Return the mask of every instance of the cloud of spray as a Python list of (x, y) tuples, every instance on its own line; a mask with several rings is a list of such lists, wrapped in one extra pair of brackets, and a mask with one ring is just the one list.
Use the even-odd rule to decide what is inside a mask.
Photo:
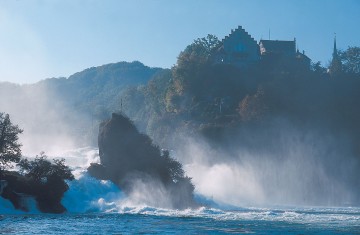
[(3, 83), (0, 88), (2, 96), (7, 98), (0, 100), (0, 111), (9, 113), (13, 123), (18, 125), (24, 132), (19, 136), (20, 141), (23, 145), (22, 150), (24, 154), (32, 156), (44, 150), (48, 154), (53, 155), (65, 149), (70, 149), (81, 146), (80, 137), (78, 133), (82, 133), (88, 130), (91, 125), (91, 121), (86, 116), (82, 115), (69, 105), (60, 99), (62, 95), (54, 93), (46, 84), (24, 85), (5, 84)]
[(66, 182), (69, 186), (69, 190), (65, 192), (61, 202), (68, 212), (73, 213), (104, 212), (109, 212), (118, 211), (118, 206), (121, 201), (125, 199), (125, 196), (119, 188), (109, 180), (98, 180), (87, 174), (87, 169), (91, 163), (96, 163), (100, 162), (97, 148), (86, 147), (84, 148), (80, 148), (69, 150), (64, 149), (61, 152), (57, 152), (56, 155), (48, 155), (52, 158), (64, 158), (66, 162), (73, 170), (72, 172), (75, 176), (75, 180)]
[[(180, 147), (185, 149), (177, 151), (177, 156), (182, 162), (188, 175), (192, 178), (197, 193), (205, 196), (217, 202), (239, 206), (286, 205), (312, 205), (339, 206), (359, 203), (359, 190), (354, 188), (355, 180), (357, 173), (354, 158), (346, 149), (346, 142), (322, 132), (300, 130), (293, 127), (288, 123), (283, 123), (267, 129), (266, 132), (271, 133), (272, 139), (266, 139), (264, 131), (254, 130), (250, 132), (241, 133), (241, 137), (231, 140), (231, 144), (224, 148), (214, 148), (205, 142), (198, 139), (189, 139)], [(241, 143), (247, 135), (256, 137), (254, 147)]]
[(158, 180), (150, 176), (142, 175), (138, 174), (136, 175), (132, 175), (128, 177), (129, 181), (130, 189), (126, 200), (121, 203), (128, 206), (147, 206), (159, 208), (174, 208), (171, 195), (168, 189)]
[(99, 163), (98, 148), (81, 148), (63, 152), (57, 156), (65, 158), (67, 163), (74, 169), (75, 180), (68, 182), (69, 186), (69, 190), (64, 195), (62, 202), (69, 212), (77, 213), (94, 212), (130, 212), (142, 208), (174, 208), (171, 192), (160, 181), (155, 178), (145, 174), (137, 173), (130, 174), (127, 178), (129, 187), (131, 187), (126, 195), (113, 183), (109, 180), (99, 180), (88, 175), (87, 170), (91, 163)]

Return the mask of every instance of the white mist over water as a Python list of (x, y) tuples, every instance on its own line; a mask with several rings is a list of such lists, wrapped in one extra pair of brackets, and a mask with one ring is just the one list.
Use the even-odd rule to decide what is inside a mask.
[(7, 83), (2, 84), (0, 91), (3, 97), (8, 97), (5, 99), (0, 99), (0, 112), (8, 113), (13, 124), (17, 125), (25, 131), (19, 135), (19, 141), (22, 145), (22, 152), (27, 156), (34, 156), (42, 151), (50, 155), (54, 155), (67, 149), (77, 148), (82, 145), (79, 134), (75, 133), (82, 133), (84, 128), (91, 126), (91, 122), (87, 116), (81, 114), (68, 104), (66, 104), (63, 97), (55, 92), (43, 82), (32, 85), (19, 85)]
[(241, 206), (260, 206), (283, 205), (310, 206), (343, 206), (356, 202), (357, 192), (350, 183), (346, 181), (347, 177), (356, 170), (354, 165), (344, 159), (340, 151), (330, 151), (328, 147), (337, 142), (329, 137), (320, 138), (316, 135), (303, 136), (296, 132), (289, 131), (281, 138), (281, 143), (276, 150), (267, 152), (255, 150), (249, 150), (240, 146), (228, 151), (215, 149), (198, 139), (189, 139), (182, 145), (183, 149), (176, 156), (183, 164), (188, 176), (192, 177), (196, 192), (219, 203)]
[(142, 208), (172, 208), (172, 203), (171, 196), (164, 186), (159, 182), (151, 178), (141, 177), (137, 177), (140, 175), (134, 175), (131, 185), (131, 189), (129, 194), (125, 195), (115, 184), (108, 180), (99, 180), (88, 175), (87, 170), (91, 163), (99, 163), (100, 161), (97, 148), (86, 147), (67, 151), (56, 156), (66, 159), (66, 163), (72, 167), (76, 179), (68, 182), (69, 186), (69, 190), (64, 195), (62, 203), (69, 212), (79, 213), (94, 212), (112, 212), (133, 211)]
[[(147, 195), (152, 192), (147, 189), (150, 185), (142, 184), (145, 182), (139, 182), (137, 194), (129, 195), (124, 195), (118, 187), (109, 181), (98, 180), (88, 175), (85, 171), (90, 162), (99, 162), (98, 149), (89, 147), (76, 149), (57, 154), (58, 157), (64, 157), (74, 170), (76, 180), (69, 182), (70, 189), (66, 192), (62, 201), (69, 213), (93, 213), (93, 212), (158, 216), (175, 217), (207, 218), (222, 221), (263, 221), (293, 223), (302, 223), (313, 226), (328, 227), (331, 220), (331, 227), (356, 227), (360, 218), (360, 208), (323, 208), (301, 207), (244, 207), (246, 203), (251, 204), (255, 202), (265, 202), (269, 199), (268, 188), (263, 186), (264, 178), (259, 176), (257, 165), (253, 162), (241, 163), (246, 161), (236, 163), (226, 160), (217, 162), (206, 156), (207, 151), (203, 145), (197, 145), (193, 143), (190, 148), (193, 153), (198, 152), (197, 159), (193, 159), (192, 164), (186, 158), (187, 163), (185, 167), (188, 175), (192, 177), (198, 194), (202, 195), (216, 202), (240, 206), (227, 211), (228, 207), (218, 206), (210, 201), (211, 207), (201, 207), (197, 209), (175, 210), (163, 207), (162, 198), (158, 197), (158, 204), (154, 203)], [(0, 214), (25, 214), (20, 211), (14, 210), (10, 202), (0, 198)], [(35, 209), (29, 214), (38, 213)]]
[[(188, 139), (183, 143), (176, 143), (179, 147), (174, 154), (183, 165), (187, 175), (191, 177), (195, 187), (196, 193), (216, 202), (238, 206), (289, 205), (344, 205), (353, 201), (355, 189), (345, 183), (344, 172), (353, 172), (356, 166), (343, 160), (341, 151), (337, 151), (340, 139), (313, 133), (305, 134), (281, 124), (287, 130), (273, 137), (277, 140), (276, 151), (267, 152), (250, 150), (239, 146), (229, 151), (220, 151), (209, 146), (206, 142), (199, 139)], [(24, 133), (20, 135), (20, 141), (23, 145), (22, 149), (25, 156), (33, 157), (41, 151), (50, 157), (66, 158), (66, 163), (72, 167), (77, 180), (70, 183), (70, 189), (65, 196), (64, 203), (70, 207), (69, 211), (107, 211), (118, 210), (126, 205), (136, 205), (160, 207), (171, 207), (167, 199), (168, 195), (159, 185), (155, 186), (151, 183), (139, 180), (135, 181), (133, 194), (126, 197), (111, 183), (94, 179), (84, 173), (85, 169), (93, 162), (99, 163), (98, 149), (89, 147), (78, 148), (79, 144), (74, 134), (78, 129), (90, 123), (88, 118), (84, 117), (62, 102), (57, 102), (59, 94), (52, 94), (46, 86), (24, 86), (10, 85), (17, 87), (8, 90), (18, 89), (20, 96), (10, 96), (13, 100), (0, 100), (0, 111), (8, 112), (13, 123), (24, 129)], [(236, 139), (230, 146), (237, 146)], [(269, 147), (273, 148), (269, 140)]]

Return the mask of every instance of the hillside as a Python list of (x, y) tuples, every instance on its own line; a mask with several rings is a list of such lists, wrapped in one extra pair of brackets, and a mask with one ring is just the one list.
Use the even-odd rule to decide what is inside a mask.
[(51, 91), (63, 97), (70, 104), (80, 111), (90, 113), (93, 115), (101, 115), (101, 111), (116, 109), (120, 109), (120, 97), (124, 89), (130, 87), (135, 87), (141, 85), (145, 85), (154, 75), (163, 70), (159, 68), (150, 68), (137, 61), (129, 63), (127, 62), (122, 62), (111, 64), (101, 65), (103, 66), (89, 68), (74, 74), (66, 79), (62, 78), (58, 79), (47, 79), (36, 84), (36, 86), (44, 86)]
[(21, 137), (25, 152), (38, 153), (43, 150), (52, 151), (58, 151), (50, 147), (57, 143), (61, 142), (64, 147), (70, 148), (81, 145), (96, 144), (97, 128), (99, 122), (110, 115), (112, 111), (120, 111), (122, 93), (129, 88), (144, 85), (153, 77), (164, 70), (159, 68), (151, 68), (146, 66), (139, 62), (135, 61), (130, 63), (126, 62), (121, 62), (90, 68), (72, 75), (68, 78), (54, 78), (46, 79), (34, 84), (24, 85), (20, 85), (9, 83), (0, 83), (0, 93), (6, 99), (0, 99), (0, 110), (10, 114), (13, 120), (21, 126), (25, 131)]

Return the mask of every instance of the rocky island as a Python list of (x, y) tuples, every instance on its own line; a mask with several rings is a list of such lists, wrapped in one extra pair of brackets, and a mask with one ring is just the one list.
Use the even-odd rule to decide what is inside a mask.
[(179, 162), (169, 156), (169, 152), (161, 150), (158, 146), (154, 145), (148, 136), (139, 132), (129, 118), (119, 114), (113, 113), (111, 119), (101, 123), (98, 138), (99, 152), (101, 164), (92, 164), (88, 169), (89, 173), (96, 178), (106, 180), (110, 180), (121, 188), (125, 193), (130, 194), (135, 190), (133, 182), (140, 180), (146, 184), (151, 182), (161, 188), (168, 197), (167, 198), (170, 202), (170, 207), (178, 209), (186, 208), (195, 206), (193, 195), (194, 188), (190, 178), (185, 176), (182, 166)]

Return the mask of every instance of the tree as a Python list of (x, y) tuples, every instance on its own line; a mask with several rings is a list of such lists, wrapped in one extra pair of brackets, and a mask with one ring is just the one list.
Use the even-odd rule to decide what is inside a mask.
[(20, 161), (21, 155), (21, 148), (20, 150), (21, 145), (18, 141), (18, 134), (24, 132), (17, 125), (13, 125), (10, 120), (9, 114), (7, 114), (0, 112), (0, 172), (8, 167), (12, 167), (12, 163), (16, 163)]
[(348, 47), (348, 49), (339, 53), (341, 61), (342, 61), (343, 67), (344, 72), (348, 73), (352, 73), (359, 74), (360, 72), (360, 47)]
[(53, 159), (53, 164), (48, 160), (46, 155), (41, 151), (40, 156), (36, 156), (35, 160), (22, 159), (18, 164), (23, 174), (27, 177), (37, 182), (41, 182), (45, 183), (50, 179), (55, 178), (63, 180), (73, 180), (74, 178), (73, 174), (71, 173), (71, 169), (65, 165), (65, 159)]
[(208, 34), (207, 37), (200, 38), (196, 39), (192, 45), (189, 46), (196, 47), (201, 52), (202, 56), (208, 59), (210, 58), (219, 47), (220, 46), (220, 42), (218, 38), (214, 35)]
[(258, 121), (264, 118), (270, 109), (266, 103), (269, 99), (270, 98), (266, 96), (264, 89), (260, 87), (254, 95), (247, 95), (240, 103), (238, 109), (240, 116), (243, 121), (254, 121), (252, 120)]
[(65, 159), (56, 160), (54, 159), (51, 163), (48, 159), (47, 161), (47, 157), (43, 152), (33, 160), (23, 159), (18, 163), (20, 170), (23, 175), (30, 183), (33, 190), (33, 193), (29, 195), (34, 195), (37, 202), (38, 208), (43, 212), (62, 213), (67, 210), (61, 204), (61, 200), (64, 193), (70, 188), (64, 180), (73, 180), (74, 178), (70, 168), (65, 165)]
[(171, 157), (170, 158), (170, 154), (168, 150), (166, 150), (162, 152), (162, 155), (165, 160), (166, 167), (169, 171), (171, 179), (176, 182), (185, 177), (185, 173), (183, 169), (182, 170), (182, 165), (178, 161)]
[(197, 65), (205, 64), (209, 62), (219, 46), (221, 45), (220, 42), (216, 36), (210, 34), (205, 37), (196, 39), (193, 43), (187, 46), (185, 50), (180, 53), (178, 57), (177, 64), (174, 68), (191, 67)]
[(343, 66), (340, 57), (336, 56), (334, 56), (328, 68), (329, 74), (330, 72), (331, 77), (337, 77), (341, 76), (341, 75), (343, 71)]
[(312, 63), (311, 64), (311, 69), (315, 74), (320, 75), (325, 74), (327, 70), (326, 69), (326, 68), (322, 66), (320, 61)]
[(189, 110), (189, 106), (194, 98), (199, 96), (198, 92), (202, 91), (204, 84), (206, 84), (212, 62), (217, 50), (221, 44), (217, 37), (209, 34), (207, 37), (197, 39), (191, 44), (186, 47), (185, 50), (180, 53), (177, 60), (177, 64), (172, 69), (172, 79), (166, 93), (166, 105), (167, 111), (174, 112)]

